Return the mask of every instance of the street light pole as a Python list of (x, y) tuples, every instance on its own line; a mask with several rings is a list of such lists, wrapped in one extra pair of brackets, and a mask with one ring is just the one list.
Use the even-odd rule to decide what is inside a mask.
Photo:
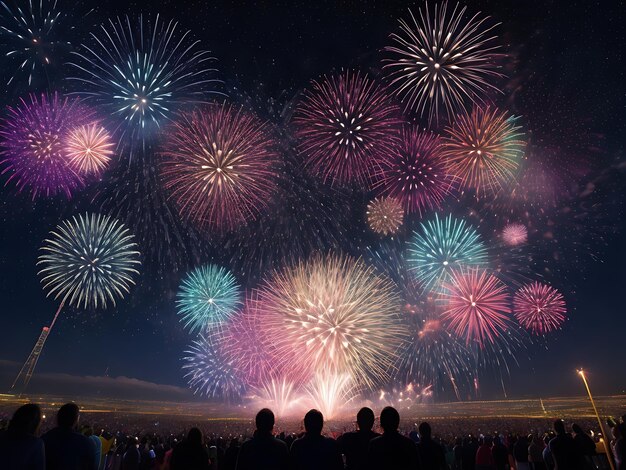
[(578, 372), (582, 379), (589, 397), (591, 403), (596, 417), (601, 431), (603, 434), (603, 439), (607, 457), (611, 470), (615, 470), (610, 447), (610, 443), (607, 435), (604, 431), (604, 428), (594, 400), (586, 378), (585, 374), (582, 368), (578, 370)]

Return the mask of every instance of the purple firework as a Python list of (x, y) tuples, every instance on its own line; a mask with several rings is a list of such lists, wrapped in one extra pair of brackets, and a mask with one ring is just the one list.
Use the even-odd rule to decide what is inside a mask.
[(313, 81), (311, 89), (306, 91), (294, 114), (294, 122), (299, 143), (299, 150), (305, 157), (307, 166), (326, 181), (342, 184), (354, 182), (367, 184), (380, 170), (381, 160), (394, 151), (399, 142), (399, 122), (400, 109), (390, 98), (385, 87), (376, 84), (365, 76), (347, 71), (335, 76), (325, 77), (319, 81)]
[(8, 117), (4, 119), (0, 128), (0, 134), (3, 138), (0, 163), (3, 167), (2, 174), (10, 173), (7, 183), (14, 180), (18, 190), (28, 189), (34, 199), (41, 195), (50, 196), (63, 192), (69, 198), (74, 190), (84, 185), (83, 178), (72, 165), (64, 145), (67, 134), (78, 124), (82, 124), (93, 118), (93, 114), (76, 99), (71, 100), (60, 97), (55, 93), (49, 96), (42, 94), (40, 99), (32, 94), (29, 100), (20, 99), (20, 103), (16, 108), (8, 107)]

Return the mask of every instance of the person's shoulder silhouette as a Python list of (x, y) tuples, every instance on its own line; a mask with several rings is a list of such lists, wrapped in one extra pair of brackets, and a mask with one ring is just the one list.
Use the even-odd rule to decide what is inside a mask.
[(417, 448), (414, 442), (410, 439), (402, 435), (398, 432), (400, 421), (400, 416), (396, 409), (392, 407), (385, 407), (382, 411), (380, 417), (380, 424), (383, 430), (383, 434), (371, 440), (368, 452), (368, 460), (370, 468), (378, 470), (410, 470), (421, 469)]
[(295, 470), (313, 470), (317, 469), (338, 470), (343, 470), (343, 463), (337, 442), (333, 439), (322, 436), (323, 422), (324, 424), (322, 412), (313, 409), (306, 413), (304, 420), (305, 434), (293, 442), (291, 446), (291, 467)]
[(275, 422), (275, 417), (271, 410), (264, 408), (258, 412), (255, 419), (256, 429), (253, 437), (242, 444), (237, 459), (236, 470), (243, 470), (253, 469), (257, 470), (283, 470), (288, 468), (288, 449), (286, 443), (276, 438), (272, 435)]
[(372, 430), (375, 420), (374, 412), (368, 406), (360, 409), (357, 415), (357, 422), (358, 430), (345, 433), (337, 439), (341, 453), (345, 455), (346, 470), (360, 470), (368, 468), (367, 453), (369, 446), (369, 441), (380, 435)]

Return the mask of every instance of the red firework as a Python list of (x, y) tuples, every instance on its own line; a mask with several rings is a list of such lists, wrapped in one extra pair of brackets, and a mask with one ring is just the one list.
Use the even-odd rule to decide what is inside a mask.
[(467, 343), (475, 342), (482, 348), (488, 342), (494, 344), (501, 333), (509, 329), (511, 325), (509, 296), (503, 283), (485, 270), (471, 269), (467, 270), (452, 271), (449, 282), (444, 283), (443, 290), (443, 295), (446, 305), (441, 317), (446, 324), (457, 336), (465, 338)]
[(232, 230), (246, 221), (255, 218), (266, 205), (275, 187), (275, 168), (278, 158), (268, 125), (252, 114), (224, 104), (218, 105), (206, 105), (189, 113), (182, 113), (173, 125), (163, 148), (161, 171), (165, 187), (170, 191), (182, 215), (203, 227), (214, 227), (224, 230)]
[(444, 198), (452, 192), (454, 179), (449, 173), (441, 152), (440, 138), (432, 132), (420, 132), (416, 127), (402, 129), (402, 144), (390, 156), (384, 163), (380, 181), (378, 183), (385, 195), (391, 196), (401, 201), (404, 208), (408, 213), (416, 212), (420, 214), (433, 209), (439, 209)]
[(505, 226), (502, 231), (502, 237), (505, 243), (511, 246), (519, 245), (527, 242), (528, 236), (528, 231), (525, 225), (518, 223), (510, 223)]
[(385, 87), (357, 74), (347, 71), (335, 76), (325, 77), (320, 81), (312, 81), (312, 89), (306, 91), (294, 114), (294, 120), (300, 151), (305, 157), (307, 166), (326, 181), (342, 184), (353, 182), (368, 184), (380, 170), (381, 161), (393, 152), (399, 141), (400, 109), (390, 98)]
[(566, 305), (563, 296), (559, 291), (548, 285), (537, 282), (533, 282), (524, 286), (517, 291), (514, 297), (514, 313), (520, 325), (537, 335), (544, 335), (559, 328), (566, 319)]

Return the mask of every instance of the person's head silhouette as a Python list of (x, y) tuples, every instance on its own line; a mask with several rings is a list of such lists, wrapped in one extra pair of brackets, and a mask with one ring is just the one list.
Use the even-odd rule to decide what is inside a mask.
[(380, 419), (380, 424), (386, 434), (387, 433), (394, 432), (398, 430), (399, 425), (400, 421), (400, 417), (398, 411), (394, 408), (390, 406), (386, 406), (381, 412)]
[(21, 436), (24, 435), (36, 435), (39, 429), (42, 415), (40, 407), (35, 404), (25, 404), (18, 408), (13, 415), (8, 426), (8, 433)]
[(306, 413), (304, 420), (304, 425), (307, 435), (312, 436), (320, 436), (323, 426), (323, 416), (321, 412), (317, 410), (313, 409)]
[(264, 408), (259, 411), (256, 416), (255, 420), (256, 428), (259, 433), (266, 434), (271, 434), (275, 423), (275, 417), (272, 411), (268, 408)]
[(67, 403), (61, 407), (58, 411), (57, 416), (57, 425), (61, 428), (74, 429), (78, 425), (79, 417), (79, 407), (74, 403)]
[(187, 437), (187, 443), (194, 446), (201, 446), (202, 444), (202, 433), (199, 428), (193, 427), (189, 430)]
[(373, 410), (367, 407), (362, 407), (357, 414), (357, 422), (359, 430), (365, 431), (369, 431), (373, 428), (375, 417)]
[(431, 438), (432, 432), (431, 426), (427, 422), (423, 422), (419, 425), (418, 429), (420, 437), (423, 441), (425, 439), (427, 440)]
[(566, 433), (565, 427), (565, 423), (560, 419), (559, 419), (554, 422), (554, 429), (556, 433), (560, 435)]

